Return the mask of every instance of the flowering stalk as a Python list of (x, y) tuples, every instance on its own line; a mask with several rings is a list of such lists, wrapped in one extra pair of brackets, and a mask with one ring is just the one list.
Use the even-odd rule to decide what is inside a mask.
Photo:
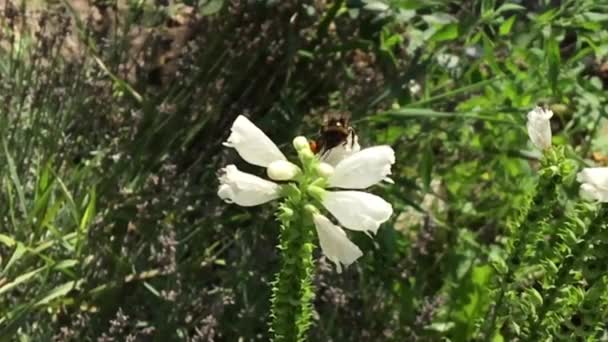
[[(498, 287), (495, 294), (495, 305), (488, 310), (482, 329), (484, 341), (491, 341), (494, 337), (498, 317), (507, 317), (514, 316), (504, 312), (518, 306), (513, 303), (508, 303), (508, 299), (517, 298), (514, 290), (517, 284), (516, 277), (517, 270), (522, 266), (530, 240), (534, 240), (535, 237), (552, 218), (553, 209), (558, 203), (558, 190), (565, 178), (572, 173), (573, 166), (566, 157), (563, 148), (552, 148), (551, 143), (552, 135), (550, 125), (551, 111), (538, 107), (528, 113), (528, 119), (527, 128), (530, 139), (537, 148), (543, 151), (539, 180), (531, 199), (526, 207), (522, 209), (520, 217), (513, 226), (512, 235), (507, 246), (508, 256), (506, 260), (496, 259), (495, 267), (500, 277), (498, 281)], [(525, 293), (530, 297), (534, 297), (535, 293)]]
[[(224, 145), (235, 149), (243, 159), (252, 164), (264, 167), (269, 178), (283, 183), (276, 183), (238, 170), (235, 165), (228, 165), (220, 171), (218, 196), (228, 202), (247, 207), (259, 205), (283, 197), (276, 217), (281, 223), (279, 250), (281, 254), (281, 267), (272, 285), (271, 331), (274, 341), (304, 341), (311, 321), (314, 292), (312, 284), (313, 270), (314, 226), (316, 230), (320, 247), (324, 255), (335, 264), (338, 272), (354, 262), (362, 255), (362, 251), (349, 240), (344, 230), (322, 214), (318, 208), (323, 207), (336, 217), (337, 221), (346, 228), (373, 234), (392, 214), (393, 210), (391, 205), (378, 196), (360, 191), (327, 191), (328, 188), (353, 189), (364, 189), (389, 178), (394, 160), (394, 151), (388, 146), (378, 146), (361, 150), (354, 137), (352, 144), (339, 144), (320, 157), (313, 154), (306, 138), (296, 137), (293, 143), (298, 153), (302, 168), (290, 162), (267, 136), (244, 116), (238, 116), (233, 125), (229, 138)], [(331, 162), (335, 167), (323, 161), (327, 155), (332, 155)]]
[(279, 209), (278, 219), (281, 223), (280, 241), (279, 248), (281, 255), (281, 268), (277, 274), (272, 288), (271, 309), (271, 331), (274, 336), (274, 341), (305, 341), (306, 333), (311, 324), (312, 310), (312, 301), (314, 297), (314, 291), (312, 282), (314, 263), (312, 254), (314, 247), (313, 241), (314, 237), (313, 224), (310, 212), (305, 209), (312, 200), (307, 193), (307, 189), (309, 181), (306, 176), (306, 172), (314, 167), (315, 161), (304, 147), (299, 152), (299, 156), (304, 166), (305, 174), (300, 178), (297, 186), (292, 184), (285, 189), (286, 196)]
[(545, 151), (542, 163), (539, 181), (534, 194), (527, 207), (523, 209), (520, 221), (515, 224), (513, 233), (515, 234), (511, 240), (509, 248), (509, 255), (505, 262), (498, 264), (496, 268), (502, 276), (499, 282), (499, 287), (494, 307), (489, 310), (485, 324), (484, 334), (486, 342), (492, 340), (498, 315), (502, 316), (505, 309), (505, 296), (515, 281), (515, 272), (522, 263), (529, 238), (543, 222), (550, 219), (552, 210), (546, 210), (557, 204), (556, 192), (561, 183), (564, 169), (563, 163), (564, 158), (562, 149), (550, 149)]
[(564, 310), (559, 310), (559, 295), (572, 281), (570, 273), (576, 263), (580, 261), (585, 255), (587, 250), (594, 245), (592, 242), (596, 239), (598, 234), (605, 228), (606, 222), (608, 222), (608, 208), (604, 205), (596, 214), (593, 220), (586, 226), (586, 230), (571, 249), (569, 257), (565, 259), (559, 268), (553, 286), (546, 296), (543, 297), (542, 304), (537, 312), (536, 318), (530, 324), (530, 333), (529, 341), (535, 341), (540, 340), (538, 336), (548, 330), (548, 323), (545, 319), (548, 313), (554, 310), (556, 314), (562, 314)]

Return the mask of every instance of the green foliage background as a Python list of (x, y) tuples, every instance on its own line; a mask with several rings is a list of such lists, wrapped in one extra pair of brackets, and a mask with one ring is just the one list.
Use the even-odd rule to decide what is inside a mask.
[[(607, 154), (608, 4), (605, 0), (468, 1), (350, 0), (325, 1), (195, 0), (191, 1), (94, 1), (4, 2), (0, 58), (0, 334), (4, 340), (43, 341), (183, 340), (204, 341), (268, 340), (269, 287), (278, 268), (278, 226), (272, 205), (249, 209), (223, 203), (216, 196), (218, 169), (229, 162), (256, 173), (221, 145), (235, 116), (245, 113), (280, 145), (287, 145), (296, 134), (314, 138), (324, 112), (335, 109), (350, 112), (362, 145), (390, 144), (397, 153), (393, 173), (395, 184), (372, 189), (393, 204), (396, 213), (373, 240), (363, 234), (349, 233), (365, 255), (340, 276), (316, 251), (314, 322), (309, 335), (312, 341), (374, 341), (571, 340), (605, 341), (608, 301), (605, 213), (579, 201), (572, 175), (578, 166), (604, 163)], [(538, 180), (541, 154), (528, 143), (524, 114), (539, 103), (553, 109), (554, 145), (560, 146), (559, 187), (539, 190), (536, 212), (520, 226)], [(485, 328), (496, 301), (496, 292), (506, 280), (505, 310), (496, 312), (495, 327)], [(520, 229), (531, 229), (520, 261), (509, 258)], [(501, 264), (514, 268), (513, 279), (502, 280)], [(549, 261), (560, 271), (553, 275)]]

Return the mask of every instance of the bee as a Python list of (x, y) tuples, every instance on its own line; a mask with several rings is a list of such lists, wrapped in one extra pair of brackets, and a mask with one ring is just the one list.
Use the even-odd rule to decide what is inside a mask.
[(319, 132), (319, 139), (310, 141), (310, 146), (312, 151), (319, 156), (321, 160), (327, 161), (333, 158), (332, 156), (337, 147), (342, 147), (341, 153), (345, 153), (355, 152), (359, 150), (356, 132), (350, 123), (350, 114), (343, 112), (331, 112), (324, 115), (324, 120)]

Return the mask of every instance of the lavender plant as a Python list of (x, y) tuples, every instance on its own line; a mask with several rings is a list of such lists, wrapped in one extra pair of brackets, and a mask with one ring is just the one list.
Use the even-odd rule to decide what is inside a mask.
[(282, 183), (272, 182), (238, 170), (235, 165), (228, 165), (220, 171), (218, 196), (227, 202), (249, 207), (265, 203), (280, 198), (281, 202), (277, 210), (277, 218), (281, 224), (279, 249), (281, 253), (281, 265), (272, 286), (271, 330), (274, 341), (305, 341), (311, 322), (314, 291), (312, 284), (313, 275), (314, 225), (320, 246), (324, 255), (335, 264), (338, 273), (362, 256), (362, 252), (346, 235), (343, 229), (321, 213), (320, 208), (325, 208), (346, 228), (374, 235), (381, 224), (389, 219), (393, 212), (392, 205), (376, 195), (360, 191), (328, 191), (327, 188), (351, 189), (365, 189), (384, 180), (390, 181), (391, 166), (395, 161), (394, 152), (390, 146), (377, 146), (361, 150), (355, 138), (352, 144), (344, 143), (329, 151), (333, 158), (319, 158), (312, 153), (307, 138), (297, 137), (293, 141), (302, 168), (290, 162), (267, 136), (244, 116), (239, 116), (235, 121), (225, 146), (234, 148), (244, 160), (255, 165), (265, 167), (269, 178)]

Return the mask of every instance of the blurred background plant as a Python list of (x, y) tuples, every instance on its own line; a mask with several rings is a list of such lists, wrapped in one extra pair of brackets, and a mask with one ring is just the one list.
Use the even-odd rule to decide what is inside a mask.
[[(575, 183), (564, 181), (556, 192), (556, 206), (526, 243), (524, 260), (509, 260), (516, 269), (506, 292), (505, 310), (494, 310), (501, 269), (537, 180), (540, 155), (526, 139), (525, 113), (539, 103), (553, 109), (554, 146), (570, 146), (566, 154), (580, 164), (607, 164), (608, 2), (595, 0), (469, 1), (348, 0), (327, 1), (212, 0), (170, 1), (1, 1), (0, 72), (0, 214), (0, 335), (14, 340), (55, 341), (189, 340), (194, 341), (267, 340), (270, 283), (280, 261), (275, 251), (278, 235), (271, 208), (249, 209), (221, 204), (216, 195), (218, 167), (234, 161), (247, 172), (257, 172), (220, 147), (235, 116), (245, 113), (277, 142), (287, 144), (297, 135), (315, 136), (323, 113), (335, 109), (351, 112), (362, 145), (389, 144), (397, 151), (393, 185), (376, 190), (395, 207), (395, 214), (372, 241), (363, 234), (351, 234), (365, 256), (339, 276), (323, 258), (317, 262), (315, 311), (310, 340), (358, 341), (401, 340), (413, 341), (505, 339), (605, 340), (608, 305), (605, 214), (579, 202)], [(494, 326), (484, 330), (485, 317), (495, 311)]]

